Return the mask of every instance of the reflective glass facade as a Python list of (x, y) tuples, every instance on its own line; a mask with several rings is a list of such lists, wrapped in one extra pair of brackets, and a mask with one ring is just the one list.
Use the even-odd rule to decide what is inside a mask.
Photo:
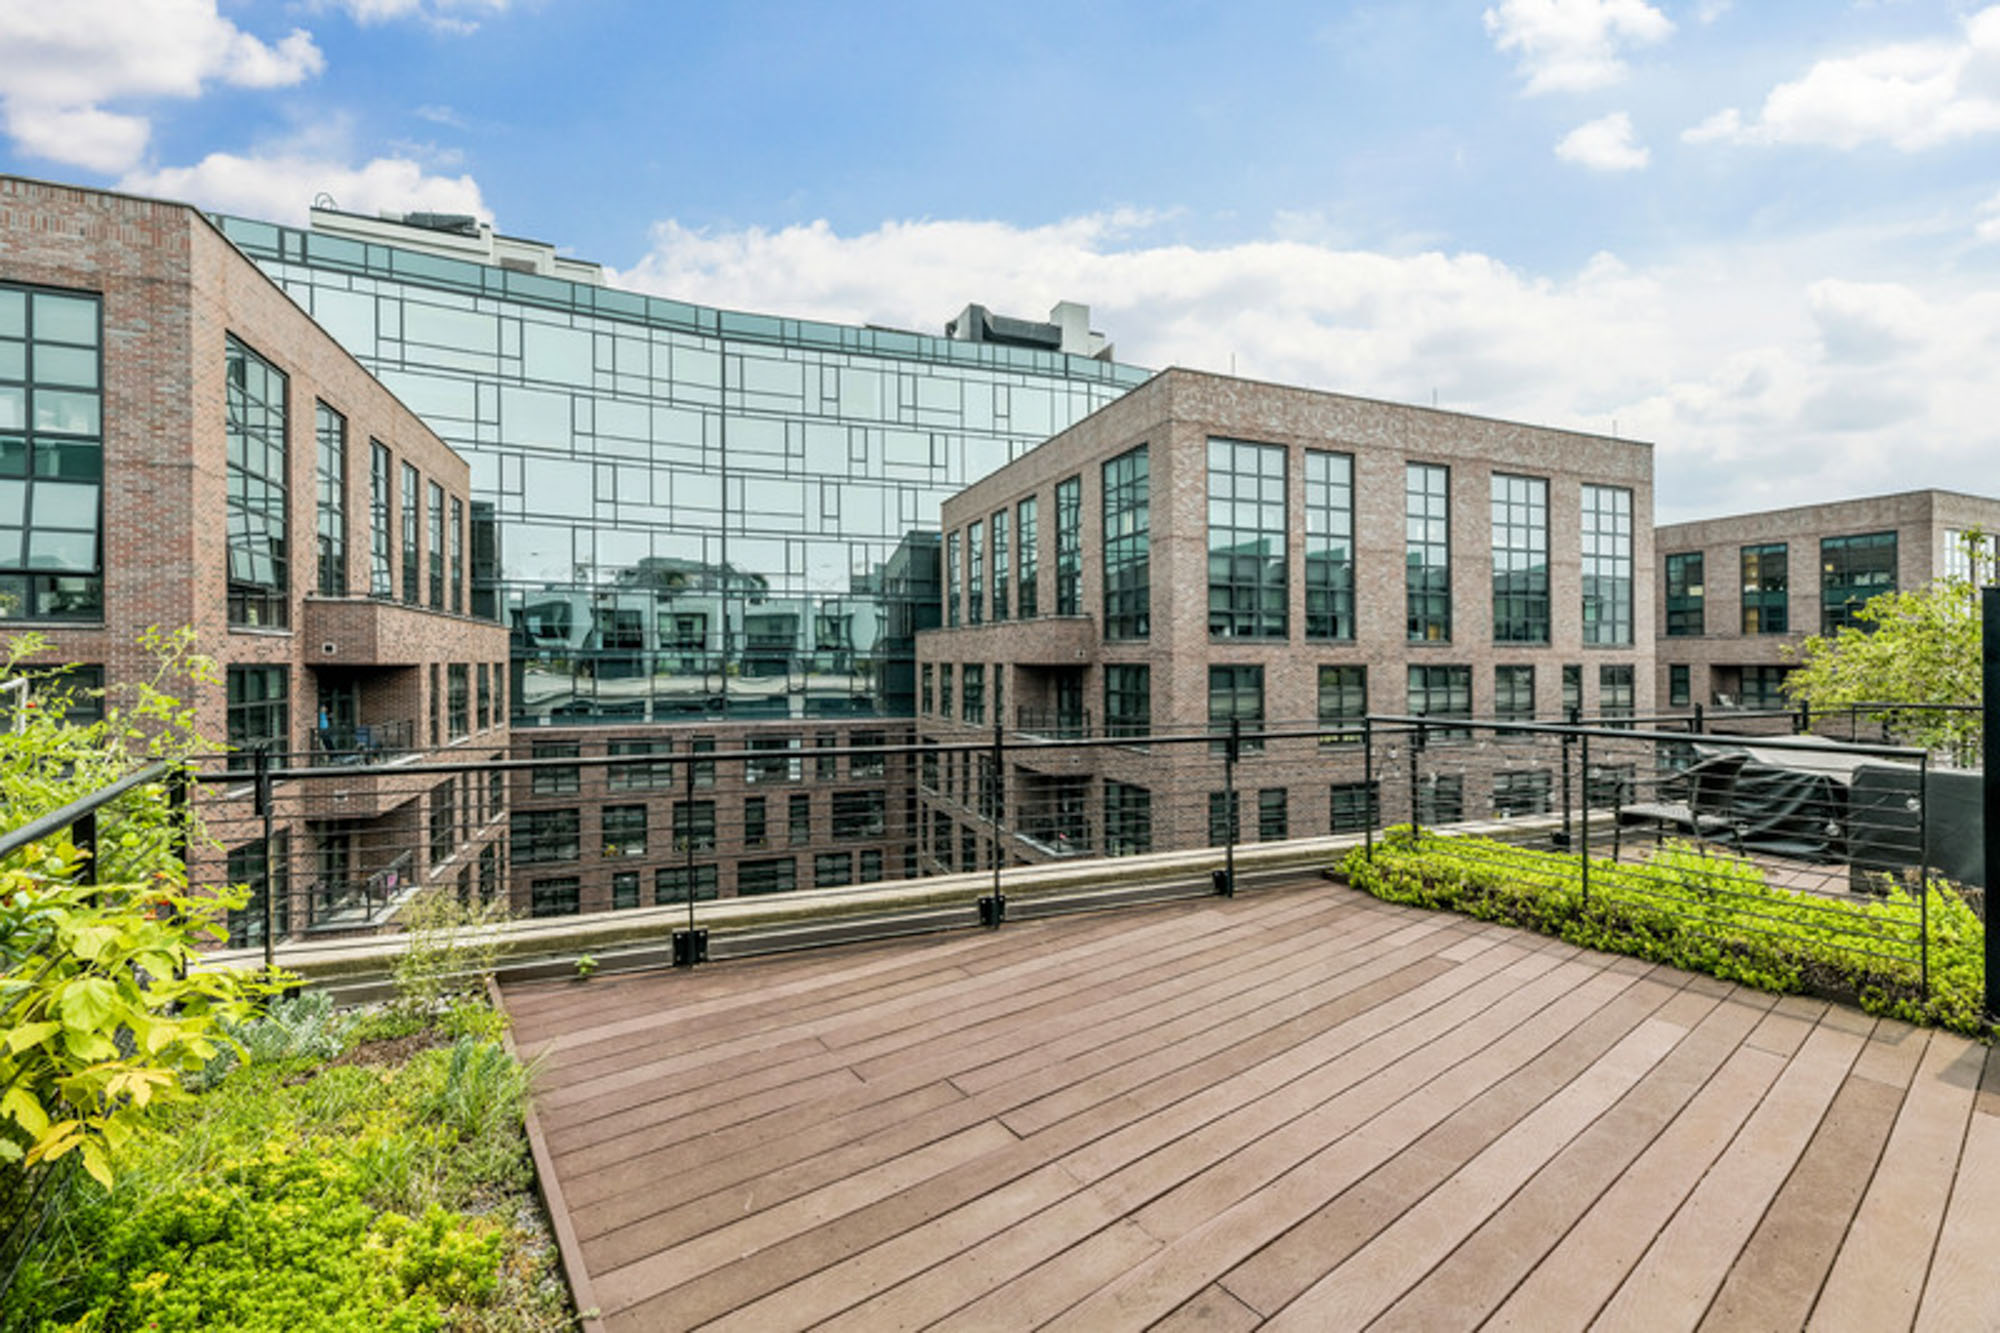
[(913, 712), (914, 672), (892, 670), (890, 561), (913, 534), (935, 533), (939, 502), (1146, 379), (1145, 370), (1058, 352), (724, 311), (305, 230), (224, 217), (223, 231), (473, 465), (472, 607), (493, 605), (514, 631), (514, 717), (518, 724)]
[(100, 314), (97, 296), (0, 284), (0, 620), (19, 618), (95, 620), (103, 613), (100, 480), (102, 476)]

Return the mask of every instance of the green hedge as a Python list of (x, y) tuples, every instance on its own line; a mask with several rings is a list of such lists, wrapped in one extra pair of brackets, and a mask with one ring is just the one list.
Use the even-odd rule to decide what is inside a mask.
[(1591, 859), (1588, 901), (1578, 855), (1532, 850), (1481, 838), (1443, 836), (1390, 829), (1370, 855), (1358, 848), (1341, 860), (1340, 872), (1354, 886), (1387, 901), (1455, 910), (1475, 917), (1517, 925), (1582, 946), (1664, 963), (1776, 992), (1832, 994), (1853, 998), (1868, 1012), (1979, 1036), (1983, 1031), (1983, 928), (1973, 911), (1945, 881), (1934, 878), (1928, 886), (1929, 994), (1924, 993), (1919, 960), (1922, 935), (1919, 905), (1911, 895), (1885, 878), (1883, 898), (1855, 899), (1821, 896), (1770, 886), (1756, 864), (1726, 851), (1671, 843), (1640, 864)]

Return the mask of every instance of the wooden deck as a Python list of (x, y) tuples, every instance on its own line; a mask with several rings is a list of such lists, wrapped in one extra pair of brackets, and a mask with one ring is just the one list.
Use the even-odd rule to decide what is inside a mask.
[(1397, 908), (1322, 882), (1251, 895), (624, 978), (505, 989), (522, 1050), (546, 1052), (535, 1105), (590, 1293), (608, 1329), (1288, 1329), (1995, 1329), (2000, 1323), (2000, 1076), (1984, 1046), (1812, 1001), (1773, 997), (1451, 916)]

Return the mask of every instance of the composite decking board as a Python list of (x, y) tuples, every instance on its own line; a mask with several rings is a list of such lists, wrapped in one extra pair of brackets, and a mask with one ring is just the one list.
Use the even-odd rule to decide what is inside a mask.
[(1738, 1256), (1700, 1327), (1713, 1332), (1804, 1327), (1875, 1169), (1903, 1099), (1902, 1091), (1878, 1081), (1848, 1076), (1776, 1198)]
[(1939, 1233), (1914, 1327), (1924, 1333), (2000, 1327), (2000, 1215), (2000, 1191), (1993, 1186), (2000, 1177), (2000, 1117), (1975, 1107), (1968, 1120), (1954, 1185)]
[[(1450, 1053), (1450, 1065), (1467, 1073), (1461, 1090), (1449, 1093), (1440, 1087), (1436, 1069), (1414, 1056), (1362, 1087), (1376, 1095), (1356, 1098), (1341, 1122), (1317, 1137), (1320, 1148), (1274, 1133), (1267, 1140), (1284, 1143), (1280, 1155), (1257, 1153), (1256, 1180), (1235, 1179), (1224, 1189), (1206, 1188), (1206, 1171), (1132, 1214), (1146, 1231), (1169, 1241), (1167, 1247), (1063, 1314), (1051, 1327), (1076, 1330), (1141, 1326), (1168, 1313), (1196, 1290), (1216, 1280), (1448, 1116), (1456, 1106), (1558, 1038), (1620, 993), (1632, 981), (1584, 962), (1558, 962), (1541, 980), (1555, 985), (1554, 995), (1534, 998), (1535, 982), (1507, 999), (1535, 999), (1532, 1009), (1507, 1015), (1505, 1036), (1475, 1032), (1483, 1020), (1506, 1010), (1508, 1000), (1495, 1005), (1460, 1031), (1475, 1034), (1469, 1050), (1447, 1036), (1424, 1048), (1434, 1054)], [(1304, 1116), (1287, 1126), (1289, 1130), (1314, 1119)]]
[[(910, 1149), (914, 1145), (1002, 1111), (1039, 1090), (1090, 1071), (1087, 1061), (1071, 1060), (1023, 1081), (993, 1089), (962, 1101), (942, 1103), (933, 1110), (853, 1138), (819, 1139), (810, 1146), (824, 1149), (806, 1160), (772, 1161), (768, 1149), (742, 1155), (733, 1169), (702, 1167), (686, 1185), (688, 1194), (701, 1196), (676, 1204), (653, 1196), (634, 1197), (635, 1208), (608, 1201), (615, 1213), (589, 1208), (577, 1209), (578, 1230), (594, 1236), (612, 1228), (604, 1224), (615, 1218), (621, 1225), (644, 1218), (670, 1238), (708, 1218), (729, 1219), (741, 1212), (741, 1199), (752, 1190), (760, 1201), (785, 1197), (829, 1177)], [(1369, 971), (1394, 965), (1400, 955), (1372, 961), (1328, 985), (1359, 991), (1323, 1007), (1323, 1021), (1334, 1022), (1342, 1012), (1363, 1012), (1379, 1004), (1394, 989), (1416, 987), (1432, 975), (1414, 945), (1407, 954), (1414, 962), (1370, 983)], [(1159, 1091), (1171, 1077), (1150, 1064), (1130, 1070), (1135, 1089), (1127, 1100), (1134, 1111), (1173, 1100)], [(1246, 1034), (1240, 1049), (1226, 1053), (1236, 1059), (1257, 1049), (1256, 1039)], [(798, 1142), (798, 1136), (781, 1136), (777, 1142), (787, 1148)], [(1070, 1130), (1089, 1130), (1087, 1123)]]
[(1566, 1146), (1640, 1082), (1687, 1034), (1681, 1027), (1648, 1017), (1630, 1030), (1623, 1039), (1345, 1261), (1339, 1264), (1270, 1319), (1271, 1329), (1294, 1331), (1363, 1326), (1388, 1308), (1453, 1250), (1468, 1228), (1489, 1217)]
[(2000, 1327), (2000, 1268), (1987, 1259), (2000, 1211), (1981, 1179), (2000, 1171), (2000, 1063), (1983, 1048), (1800, 997), (1777, 998), (1494, 925), (1385, 904), (1319, 880), (1253, 894), (738, 962), (682, 972), (504, 989), (519, 1043), (556, 1043), (536, 1092), (538, 1106), (593, 1078), (550, 1118), (563, 1189), (604, 1196), (566, 1208), (608, 1328), (620, 1333), (703, 1325), (748, 1329), (1257, 1328), (1276, 1302), (1276, 1326), (1398, 1329), (1694, 1325), (1866, 1328), (1937, 1328)]
[(1818, 1333), (1872, 1333), (1876, 1330), (1908, 1329), (1915, 1319), (1931, 1258), (1950, 1196), (1975, 1098), (1979, 1064), (1987, 1058), (1987, 1047), (1946, 1034), (1911, 1029), (1884, 1019), (1890, 1041), (1879, 1036), (1855, 1067), (1857, 1075), (1894, 1072), (1877, 1051), (1916, 1055), (1899, 1117), (1807, 1326)]
[[(1666, 1021), (1694, 1021), (1690, 1035), (1599, 1121), (1574, 1140), (1500, 1209), (1479, 1224), (1445, 1260), (1371, 1324), (1371, 1330), (1423, 1333), (1438, 1328), (1470, 1328), (1493, 1312), (1676, 1115), (1692, 1100), (1741, 1042), (1759, 1014), (1747, 1007), (1726, 1005), (1682, 990), (1655, 1014)], [(1708, 1007), (1699, 1013), (1681, 1013), (1688, 998), (1700, 998)]]
[[(666, 1017), (653, 1029), (656, 1040), (631, 1046), (572, 1074), (567, 1085), (575, 1090), (570, 1099), (586, 1098), (594, 1091), (629, 1083), (672, 1064), (703, 1064), (727, 1061), (769, 1035), (770, 1021), (735, 1021), (707, 1015), (674, 1014)], [(1135, 943), (1112, 936), (1097, 939), (1063, 940), (1054, 948), (1025, 958), (1016, 955), (1006, 967), (971, 974), (955, 968), (920, 992), (936, 1003), (978, 1002), (1018, 991), (1024, 983), (1061, 984), (1065, 977), (1089, 968), (1098, 950), (1110, 950), (1114, 956), (1131, 953)], [(910, 1022), (913, 1006), (904, 1001), (899, 987), (883, 993), (860, 989), (829, 998), (801, 997), (789, 1003), (768, 1003), (767, 1013), (779, 1019), (781, 1031), (797, 1036), (818, 1036), (856, 1026), (875, 1016)], [(1173, 939), (1180, 934), (1169, 921), (1133, 925), (1137, 939)], [(662, 1046), (672, 1046), (674, 1057), (654, 1056)]]
[[(663, 1044), (675, 1054), (659, 1055), (642, 1050), (588, 1075), (573, 1075), (568, 1097), (556, 1101), (557, 1109), (596, 1093), (640, 1087), (671, 1076), (681, 1067), (725, 1062), (775, 1036), (810, 1037), (847, 1048), (872, 1042), (890, 1052), (930, 1034), (988, 1019), (1003, 1020), (1009, 1013), (1070, 992), (1079, 973), (1095, 979), (1155, 968), (1154, 956), (1164, 953), (1169, 958), (1199, 952), (1187, 931), (1164, 922), (1134, 933), (1134, 939), (1097, 942), (1128, 955), (1111, 967), (1100, 966), (1095, 949), (1067, 947), (1019, 960), (1015, 966), (974, 976), (945, 979), (923, 993), (927, 1003), (920, 1008), (898, 997), (852, 997), (837, 1008), (808, 1007), (782, 1010), (781, 1025), (734, 1029), (718, 1037), (704, 1031), (685, 1045)], [(1141, 951), (1154, 937), (1174, 941), (1163, 950)], [(944, 1010), (946, 1019), (925, 1016), (928, 1010)], [(856, 1062), (867, 1058), (867, 1053), (850, 1052)]]
[(1738, 1045), (1716, 1074), (1513, 1291), (1488, 1320), (1486, 1328), (1542, 1333), (1588, 1328), (1654, 1238), (1727, 1147), (1785, 1067), (1781, 1057)]
[(1509, 1077), (1469, 1101), (1431, 1131), (1360, 1180), (1356, 1185), (1226, 1274), (1221, 1285), (1264, 1314), (1274, 1314), (1400, 1218), (1550, 1098), (1587, 1071), (1640, 1022), (1656, 1014), (1675, 992), (1660, 983), (1639, 982)]
[(1175, 1241), (1344, 1143), (1376, 1145), (1384, 1117), (1397, 1114), (1397, 1151), (1431, 1127), (1408, 1112), (1443, 1100), (1433, 1085), (1440, 1075), (1468, 1071), (1471, 1078), (1451, 1107), (1505, 1074), (1504, 1063), (1521, 1046), (1560, 1036), (1555, 1026), (1582, 1021), (1584, 1005), (1592, 1009), (1628, 984), (1627, 978), (1607, 979), (1584, 964), (1556, 964), (1536, 974), (1515, 970), (1543, 962), (1532, 956), (1402, 1026), (1210, 1123), (1194, 1133), (1098, 1182), (1134, 1207), (1133, 1219), (1164, 1240)]
[(1371, 1077), (1403, 1054), (1477, 1014), (1491, 997), (1515, 990), (1547, 971), (1547, 965), (1513, 949), (1503, 949), (1452, 967), (1329, 1026), (1303, 1042), (1269, 1056), (1219, 1082), (1196, 1087), (1166, 1104), (1145, 1106), (1149, 1114), (1128, 1122), (1065, 1160), (1067, 1168), (1089, 1182), (1105, 1179), (1154, 1154), (1166, 1152), (1207, 1165)]
[[(1042, 1068), (1007, 1082), (1014, 1101), (1024, 1100), (1024, 1094), (1088, 1075), (1101, 1063), (1110, 1063), (1113, 1055), (1126, 1062), (1146, 1056), (1174, 1035), (1171, 1023), (1148, 1024), (1142, 1014), (1128, 1022), (1140, 1044), (1127, 1052), (1108, 1044), (1093, 1052), (1086, 1048), (1058, 1059), (1054, 1055), (1036, 1062)], [(952, 1073), (958, 1062), (952, 1058), (954, 1045), (947, 1030), (938, 1043), (940, 1050), (922, 1052), (905, 1073), (877, 1070), (866, 1091), (848, 1100), (871, 1101), (887, 1097), (913, 1082), (927, 1083)], [(626, 1161), (664, 1144), (667, 1149), (689, 1137), (689, 1127), (706, 1133), (713, 1124), (696, 1123), (682, 1126), (666, 1125), (627, 1135), (618, 1143), (605, 1145), (607, 1151), (623, 1147)], [(1365, 961), (1328, 980), (1324, 989), (1333, 996), (1368, 978), (1372, 969), (1388, 969), (1402, 954)], [(1201, 1009), (1190, 1020), (1198, 1026), (1211, 1026), (1228, 1020)], [(718, 1145), (711, 1139), (703, 1144), (703, 1163), (718, 1161)], [(813, 1107), (815, 1118), (847, 1107), (844, 1101)], [(1019, 1032), (1003, 1033), (1003, 1040), (1020, 1045)], [(1412, 960), (1421, 956), (1418, 945), (1411, 945), (1407, 957)], [(1268, 1006), (1263, 1012), (1267, 1020), (1282, 1010)], [(1037, 1040), (1030, 1049), (1043, 1050), (1043, 1043)], [(590, 1193), (587, 1186), (579, 1191), (579, 1198)], [(783, 1126), (765, 1126), (773, 1132)], [(589, 1173), (579, 1171), (580, 1181)]]
[[(650, 1227), (660, 1228), (663, 1238), (676, 1237), (713, 1221), (725, 1221), (741, 1214), (743, 1198), (755, 1197), (761, 1206), (800, 1191), (994, 1115), (1033, 1090), (1032, 1086), (1001, 1087), (975, 1097), (951, 1100), (939, 1096), (933, 1109), (877, 1127), (872, 1120), (860, 1120), (851, 1135), (821, 1139), (806, 1145), (819, 1151), (803, 1156), (791, 1151), (797, 1136), (780, 1137), (776, 1146), (782, 1155), (775, 1160), (768, 1149), (741, 1154), (714, 1167), (703, 1167), (690, 1176), (673, 1176), (687, 1197), (678, 1202), (654, 1197), (634, 1199), (643, 1212), (636, 1216), (626, 1207), (611, 1215), (604, 1209), (577, 1209), (579, 1231), (595, 1236), (613, 1228), (602, 1224), (615, 1218), (621, 1226), (645, 1217)], [(1385, 982), (1406, 987), (1420, 982), (1427, 973), (1415, 970), (1411, 976), (1384, 978)], [(1354, 1002), (1357, 1009), (1382, 998), (1378, 995), (1363, 995)], [(1067, 1071), (1059, 1068), (1049, 1071), (1050, 1079), (1063, 1077)]]
[[(1865, 1042), (1855, 1034), (1818, 1026), (1807, 1035), (1765, 1097), (1712, 1170), (1658, 1235), (1602, 1313), (1608, 1326), (1633, 1325), (1643, 1318), (1678, 1327), (1693, 1327), (1707, 1311), (1729, 1268), (1814, 1135)], [(1768, 1029), (1762, 1023), (1746, 1044)]]

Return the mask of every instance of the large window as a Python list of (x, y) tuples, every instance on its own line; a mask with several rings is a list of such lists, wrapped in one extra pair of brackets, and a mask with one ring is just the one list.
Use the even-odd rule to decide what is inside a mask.
[(1629, 664), (1601, 664), (1599, 675), (1599, 713), (1603, 719), (1630, 719), (1635, 709), (1635, 668)]
[(966, 528), (967, 575), (967, 622), (975, 626), (984, 622), (985, 584), (984, 526), (978, 521), (973, 521)]
[(946, 604), (945, 621), (946, 627), (957, 627), (961, 624), (962, 605), (961, 533), (954, 531), (946, 535)]
[[(608, 790), (616, 791), (671, 787), (675, 782), (675, 770), (670, 762), (655, 760), (612, 764), (606, 769), (606, 783)], [(649, 740), (612, 740), (607, 749), (611, 757), (661, 755), (670, 753), (671, 742), (667, 739)]]
[(675, 801), (672, 810), (673, 849), (676, 853), (708, 851), (714, 850), (716, 845), (716, 806), (713, 800)]
[(530, 914), (534, 919), (578, 914), (580, 910), (580, 880), (572, 876), (532, 880), (530, 886)]
[(603, 806), (601, 816), (601, 853), (604, 858), (613, 859), (645, 856), (647, 847), (647, 807), (641, 804)]
[(229, 849), (226, 855), (226, 876), (228, 883), (246, 885), (250, 896), (244, 907), (228, 911), (228, 948), (258, 947), (265, 941), (267, 901), (276, 939), (291, 934), (289, 834), (281, 830), (273, 836), (268, 853), (261, 839)]
[(1747, 709), (1781, 709), (1787, 706), (1784, 688), (1786, 680), (1795, 668), (1790, 666), (1746, 665), (1741, 670), (1741, 706)]
[(517, 810), (512, 813), (512, 855), (516, 864), (546, 863), (577, 860), (580, 855), (580, 813), (575, 807), (549, 810)]
[(1855, 614), (1873, 597), (1897, 590), (1898, 536), (1893, 530), (1859, 535), (1827, 538), (1821, 541), (1821, 580), (1822, 614), (1821, 634), (1832, 635), (1841, 627), (1871, 628)]
[(1333, 784), (1329, 790), (1329, 832), (1335, 834), (1361, 832), (1379, 823), (1379, 782)]
[(1747, 634), (1788, 632), (1788, 547), (1784, 543), (1744, 546), (1741, 551), (1742, 581), (1742, 632)]
[(456, 663), (447, 665), (447, 737), (454, 740), (467, 736), (470, 730), (470, 669), (468, 664)]
[[(553, 795), (574, 794), (580, 790), (580, 768), (573, 764), (536, 765), (531, 771), (530, 788), (533, 795)], [(537, 741), (532, 744), (531, 755), (534, 760), (573, 759), (579, 757), (580, 747), (576, 742)]]
[(1057, 483), (1055, 490), (1056, 526), (1055, 572), (1056, 586), (1056, 615), (1061, 616), (1081, 615), (1082, 539), (1081, 514), (1081, 480), (1077, 476)]
[(1501, 817), (1533, 816), (1548, 813), (1553, 807), (1552, 775), (1548, 770), (1501, 771), (1495, 774), (1493, 785), (1493, 805), (1495, 815)]
[(1353, 461), (1351, 455), (1307, 449), (1304, 454), (1305, 516), (1305, 633), (1308, 638), (1350, 641), (1354, 638)]
[(1150, 669), (1148, 665), (1112, 664), (1104, 667), (1104, 701), (1105, 735), (1112, 738), (1138, 738), (1150, 735)]
[(1692, 701), (1691, 678), (1691, 667), (1686, 664), (1671, 664), (1669, 668), (1669, 707), (1688, 707)]
[(1150, 617), (1149, 462), (1147, 448), (1144, 444), (1103, 464), (1104, 639), (1148, 638)]
[(35, 290), (0, 283), (0, 618), (95, 620), (102, 616), (101, 489), (103, 463), (99, 300), (95, 295)]
[[(1535, 674), (1533, 665), (1508, 665), (1495, 666), (1494, 716), (1500, 720), (1529, 722), (1534, 720), (1536, 713), (1535, 690)], [(1515, 733), (1516, 740), (1532, 738), (1532, 733)], [(1501, 733), (1500, 739), (1508, 739), (1507, 733)]]
[(389, 449), (378, 441), (370, 441), (370, 578), (369, 593), (371, 597), (387, 599), (393, 597), (393, 534), (391, 528), (392, 457)]
[(450, 500), (450, 542), (449, 599), (451, 612), (455, 614), (463, 613), (464, 605), (464, 518), (463, 503), (459, 497), (453, 496)]
[(432, 610), (445, 610), (445, 583), (446, 553), (445, 530), (446, 520), (443, 488), (434, 481), (427, 486), (429, 605)]
[(1406, 569), (1407, 637), (1412, 641), (1448, 641), (1451, 637), (1449, 510), (1449, 469), (1439, 465), (1412, 463), (1406, 466)]
[(1007, 621), (1009, 614), (1010, 561), (1009, 540), (1009, 511), (1003, 509), (993, 514), (990, 519), (992, 551), (992, 578), (991, 589), (992, 619), (996, 622)]
[[(1472, 716), (1471, 667), (1451, 665), (1413, 665), (1408, 668), (1409, 712), (1416, 717), (1468, 719)], [(1470, 731), (1461, 727), (1434, 730), (1431, 735), (1437, 740), (1461, 740), (1469, 737)]]
[(416, 604), (422, 599), (419, 581), (420, 561), (420, 479), (417, 470), (405, 462), (401, 467), (400, 498), (400, 520), (402, 599), (405, 603)]
[(233, 665), (227, 668), (226, 679), (228, 740), (232, 750), (227, 766), (232, 769), (248, 769), (252, 763), (249, 751), (267, 744), (275, 751), (274, 765), (283, 766), (289, 746), (288, 671), (282, 666)]
[[(1211, 731), (1227, 735), (1234, 723), (1244, 737), (1241, 753), (1260, 753), (1264, 747), (1260, 734), (1264, 723), (1264, 668), (1260, 665), (1210, 665), (1209, 670), (1209, 719)], [(1218, 744), (1210, 748), (1218, 753), (1223, 751)]]
[(1212, 638), (1285, 638), (1288, 633), (1286, 454), (1284, 447), (1210, 438), (1207, 448), (1208, 621)]
[(773, 859), (741, 862), (738, 868), (738, 892), (742, 897), (793, 891), (796, 887), (796, 858), (785, 857)]
[(1626, 645), (1633, 643), (1633, 532), (1632, 493), (1629, 489), (1585, 484), (1581, 491), (1582, 623), (1585, 644)]
[(718, 872), (715, 863), (705, 863), (689, 867), (683, 865), (658, 868), (655, 872), (655, 905), (664, 905), (688, 902), (691, 896), (696, 901), (714, 900), (718, 894)]
[(1367, 713), (1367, 668), (1363, 665), (1321, 665), (1318, 669), (1318, 720), (1322, 733), (1319, 742), (1323, 745), (1359, 743), (1363, 735), (1360, 723)]
[(1493, 636), (1496, 642), (1544, 644), (1550, 641), (1550, 603), (1548, 561), (1548, 483), (1546, 479), (1495, 473), (1491, 479), (1493, 562)]
[(1665, 559), (1666, 603), (1665, 633), (1670, 637), (1697, 636), (1705, 634), (1705, 557), (1703, 552), (1669, 554)]
[(316, 484), (317, 495), (318, 591), (323, 596), (345, 596), (348, 589), (346, 562), (347, 536), (346, 499), (346, 418), (323, 402), (314, 404), (317, 445)]
[(283, 627), (289, 624), (288, 482), (286, 424), (287, 376), (232, 336), (226, 340), (228, 619), (233, 626)]
[(448, 779), (431, 789), (429, 800), (429, 864), (434, 867), (449, 859), (455, 847), (456, 803), (456, 779)]
[(969, 663), (964, 665), (962, 673), (962, 693), (963, 719), (967, 724), (982, 725), (986, 722), (985, 684), (985, 671), (984, 664)]
[(1152, 851), (1152, 817), (1150, 791), (1143, 787), (1108, 779), (1104, 782), (1104, 813), (1105, 853), (1109, 856), (1138, 855)]
[(1258, 791), (1259, 842), (1285, 841), (1289, 835), (1288, 788), (1267, 788)]
[(1024, 619), (1033, 618), (1038, 614), (1038, 498), (1031, 496), (1020, 501), (1017, 507), (1017, 531), (1019, 546), (1017, 607), (1019, 616)]
[(886, 793), (880, 790), (846, 790), (834, 792), (832, 798), (832, 835), (835, 840), (853, 840), (882, 837), (886, 829)]

